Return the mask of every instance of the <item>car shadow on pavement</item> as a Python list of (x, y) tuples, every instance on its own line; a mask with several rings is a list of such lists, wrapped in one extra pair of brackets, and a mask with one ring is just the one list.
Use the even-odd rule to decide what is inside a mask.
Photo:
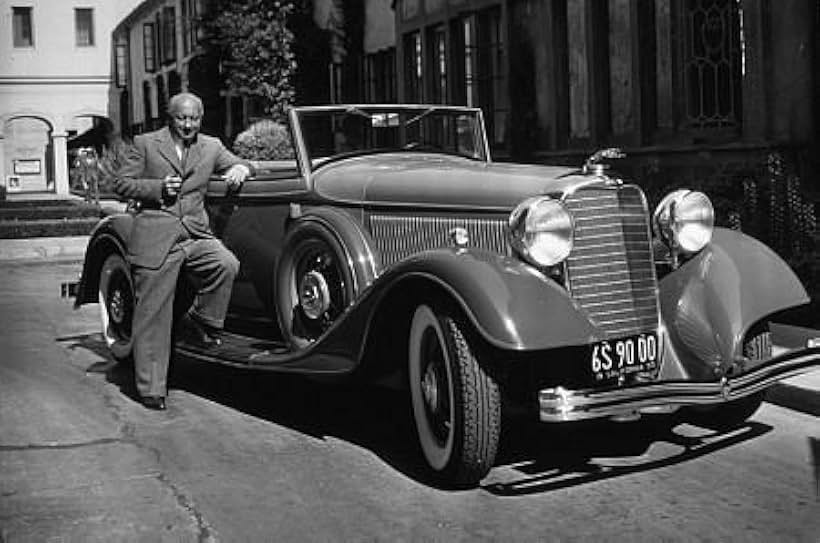
[[(650, 419), (642, 421), (623, 423), (593, 421), (558, 427), (537, 427), (531, 423), (510, 431), (514, 436), (504, 441), (506, 447), (496, 465), (506, 464), (513, 468), (513, 475), (505, 477), (503, 481), (492, 481), (481, 488), (497, 496), (518, 496), (548, 492), (641, 472), (645, 472), (689, 461), (761, 436), (772, 430), (771, 426), (751, 420), (732, 432), (718, 432), (684, 424), (677, 424), (673, 419)], [(526, 446), (515, 440), (527, 439)]]
[[(447, 490), (428, 471), (416, 438), (408, 394), (402, 391), (346, 382), (322, 382), (291, 375), (263, 373), (177, 359), (174, 363), (170, 386), (319, 439), (331, 437), (353, 443), (373, 452), (383, 461), (404, 475), (426, 485)], [(499, 496), (511, 496), (549, 491), (682, 463), (763, 435), (773, 428), (753, 421), (730, 433), (719, 433), (694, 427), (684, 428), (659, 417), (635, 423), (588, 422), (563, 426), (546, 426), (526, 421), (507, 421), (495, 470), (481, 489)]]
[(318, 439), (331, 437), (349, 442), (371, 451), (383, 461), (406, 476), (429, 485), (435, 484), (429, 477), (416, 438), (411, 416), (409, 396), (403, 392), (349, 381), (312, 379), (301, 376), (242, 369), (204, 363), (178, 357), (174, 360), (169, 378), (169, 388), (185, 391), (249, 415), (299, 432)]
[[(371, 451), (398, 472), (423, 484), (444, 489), (429, 473), (416, 438), (408, 394), (402, 391), (343, 381), (314, 380), (300, 376), (223, 366), (174, 357), (169, 376), (169, 390), (180, 390), (318, 439), (332, 437), (352, 443)], [(506, 420), (495, 468), (481, 489), (498, 496), (516, 496), (546, 492), (682, 463), (763, 435), (771, 430), (770, 426), (753, 421), (730, 433), (721, 434), (706, 430), (694, 431), (663, 418), (650, 418), (639, 422), (617, 423), (593, 421), (552, 426), (521, 419)], [(100, 357), (85, 371), (102, 374), (128, 398), (136, 399), (132, 366), (113, 360), (99, 333), (57, 339), (71, 349), (87, 349)]]

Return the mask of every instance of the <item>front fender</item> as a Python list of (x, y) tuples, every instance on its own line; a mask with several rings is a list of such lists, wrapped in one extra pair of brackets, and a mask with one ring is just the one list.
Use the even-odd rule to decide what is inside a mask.
[(516, 259), (478, 250), (464, 249), (437, 249), (415, 255), (399, 263), (379, 278), (373, 286), (387, 295), (394, 289), (400, 289), (409, 280), (421, 278), (434, 282), (447, 291), (460, 306), (482, 336), (492, 345), (508, 350), (536, 350), (586, 344), (601, 339), (598, 331), (564, 289), (529, 266)]
[(97, 295), (100, 269), (106, 257), (113, 252), (119, 252), (124, 258), (126, 254), (126, 241), (130, 232), (133, 221), (133, 215), (126, 213), (120, 213), (106, 216), (95, 226), (90, 235), (85, 254), (83, 269), (81, 274), (75, 301), (75, 308), (85, 303), (94, 303), (98, 301)]
[(716, 227), (709, 246), (677, 270), (664, 277), (659, 283), (661, 312), (670, 338), (683, 366), (680, 370), (694, 377), (708, 379), (728, 369), (742, 354), (742, 342), (746, 333), (754, 323), (775, 312), (806, 303), (810, 300), (800, 281), (784, 261), (762, 243), (739, 232)]

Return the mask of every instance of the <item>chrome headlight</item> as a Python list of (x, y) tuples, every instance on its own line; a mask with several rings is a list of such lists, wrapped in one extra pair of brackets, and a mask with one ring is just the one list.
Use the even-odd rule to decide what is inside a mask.
[(703, 193), (684, 189), (673, 192), (666, 196), (658, 205), (653, 215), (653, 222), (656, 232), (668, 246), (689, 254), (697, 252), (710, 242), (714, 227), (714, 209), (708, 197)]
[(519, 256), (532, 264), (543, 267), (555, 265), (566, 259), (572, 249), (574, 224), (570, 214), (561, 202), (545, 196), (529, 198), (517, 206), (509, 217), (509, 224), (511, 245)]

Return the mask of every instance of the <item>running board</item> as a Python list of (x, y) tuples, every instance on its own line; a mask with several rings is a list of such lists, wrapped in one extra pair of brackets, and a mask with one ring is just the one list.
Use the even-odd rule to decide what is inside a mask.
[(206, 348), (179, 340), (175, 342), (175, 353), (189, 358), (236, 367), (305, 374), (330, 375), (346, 374), (353, 370), (357, 364), (346, 357), (325, 354), (310, 348), (294, 351), (285, 342), (268, 340), (227, 332), (221, 332), (222, 345)]

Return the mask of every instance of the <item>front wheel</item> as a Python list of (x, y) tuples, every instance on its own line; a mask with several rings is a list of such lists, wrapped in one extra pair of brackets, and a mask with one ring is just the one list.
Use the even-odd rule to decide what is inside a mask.
[(476, 485), (493, 466), (498, 447), (501, 422), (501, 404), (499, 387), (490, 373), (479, 342), (473, 335), (469, 326), (458, 313), (423, 304), (416, 307), (410, 327), (408, 369), (413, 415), (421, 448), (428, 465), (442, 482), (459, 487)]
[(103, 337), (113, 357), (119, 361), (128, 361), (132, 353), (133, 340), (132, 335), (132, 325), (136, 298), (130, 269), (123, 257), (118, 254), (111, 254), (106, 259), (101, 268), (99, 280), (98, 299), (100, 307), (101, 329)]

